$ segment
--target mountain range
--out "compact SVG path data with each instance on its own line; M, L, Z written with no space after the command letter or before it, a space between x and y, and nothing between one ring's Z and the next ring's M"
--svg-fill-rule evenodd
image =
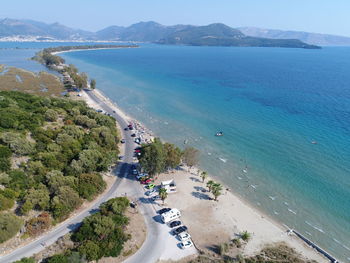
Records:
M58 23L49 24L31 20L22 20L6 18L7 19L0 19L0 39L9 39L16 37L22 39L29 38L39 40L54 40L115 41L127 41L152 42L162 44L197 45L242 46L272 46L289 47L316 48L316 45L350 45L350 38L302 32L288 31L281 31L264 29L252 28L241 28L235 29L220 23L212 24L205 26L182 25L166 26L160 24L152 21L148 22L140 22L127 27L117 26L111 26L95 32L71 28Z

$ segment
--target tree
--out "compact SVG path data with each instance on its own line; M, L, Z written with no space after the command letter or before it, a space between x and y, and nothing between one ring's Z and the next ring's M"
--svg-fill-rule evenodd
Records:
M214 195L214 200L217 201L218 196L219 196L223 193L221 192L222 190L222 185L218 183L214 183L212 186L211 190L213 195Z
M55 218L63 218L67 216L72 211L76 208L81 204L81 201L78 194L73 189L68 186L61 186L63 187L59 187L56 195L51 201L51 209L53 210L53 214Z
M95 79L91 79L90 83L90 87L91 89L95 89L96 87L96 80Z
M207 172L203 171L201 174L202 181L204 184L206 177L207 179L208 174L207 176Z
M35 258L27 258L25 257L20 260L13 262L14 263L35 263L37 262L33 259Z
M16 216L12 214L8 213L0 213L0 243L2 243L7 240L11 238L18 233L23 222Z
M206 185L208 189L209 192L213 191L212 190L212 188L215 183L213 180L209 180L211 181L208 181Z
M192 147L186 147L183 153L183 162L187 164L191 169L194 165L198 164L199 152L198 150Z
M15 200L6 197L1 194L0 195L0 211L3 211L9 209L13 207L15 202L13 201Z
M141 155L139 160L142 167L149 175L153 175L158 174L164 171L165 165L165 155L164 151L163 146L159 138L155 138L153 143L146 145L143 146L141 150Z
M181 150L173 144L167 143L166 143L162 146L164 147L165 155L165 168L169 169L173 169L180 165L182 154Z
M241 236L242 240L247 242L251 239L251 235L248 231L244 231L240 233L240 238Z
M57 112L55 110L49 109L45 112L45 118L47 121L54 122L57 120L58 116Z
M79 254L84 255L85 255L88 260L90 261L97 260L101 258L101 255L100 246L96 243L92 241L88 240L85 242L78 248Z
M83 174L79 175L78 183L79 181L78 189L79 195L86 199L91 200L97 194L101 192L105 189L106 185L101 175L96 173L90 173L88 174Z
M34 209L43 210L47 209L49 206L50 197L49 192L45 185L41 184L39 184L39 186L35 189L33 188L28 191L24 198L24 202L21 208L21 213L26 214L30 210L34 208Z
M163 201L163 205L166 198L167 198L168 194L166 189L161 187L159 190L159 195L161 199Z
M63 254L57 254L55 255L54 255L50 257L45 261L48 263L71 263L68 260L67 256Z
M12 155L12 154L11 150L7 147L2 145L0 145L0 171L7 171L11 168L11 164L10 159Z
M1 140L6 144L8 145L11 150L15 153L19 155L26 155L31 154L34 150L34 144L26 140L21 134L12 132L5 132L0 135L0 140Z

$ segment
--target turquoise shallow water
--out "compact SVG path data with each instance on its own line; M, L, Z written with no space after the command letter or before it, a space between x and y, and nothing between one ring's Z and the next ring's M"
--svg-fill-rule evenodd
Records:
M263 48L179 47L144 45L138 49L103 50L66 53L62 56L97 80L99 88L129 114L140 120L161 137L182 146L184 140L201 150L201 166L222 180L244 198L270 216L298 230L344 261L350 263L350 97L350 48L326 48L318 50ZM220 129L226 134L219 138L213 135Z
M230 186L243 197L272 217L298 230L346 262L350 256L350 87L350 48L327 48L317 50L262 48L180 47L145 45L138 49L106 50L67 53L62 56L97 80L98 88L115 101L127 112L143 122L162 138L183 146L184 139L202 151L201 166ZM220 129L225 135L219 138L213 135Z

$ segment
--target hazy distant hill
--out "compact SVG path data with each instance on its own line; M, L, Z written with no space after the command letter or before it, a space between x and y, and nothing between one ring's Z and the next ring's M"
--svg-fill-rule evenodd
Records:
M230 46L253 47L282 47L305 48L313 49L318 47L314 45L310 45L296 39L272 39L256 37L250 37L245 35L240 31L219 23L211 24L207 26L192 26L173 33L158 41L158 43L165 44L190 45L199 46Z
M295 39L271 39L260 37L255 37L247 36L239 30L219 23L203 26L182 25L166 26L160 24L152 21L146 22L140 22L127 27L115 26L111 26L96 32L91 32L78 29L73 29L57 23L49 24L31 20L20 20L7 18L0 20L0 38L20 36L22 38L31 37L38 40L45 39L68 40L113 40L128 41L151 42L162 44L193 45L222 46L247 46L270 47L285 47L308 48L318 48L315 46L309 45Z
M276 39L298 39L306 43L314 45L327 46L350 46L350 37L339 36L326 34L312 33L305 32L299 31L287 31L279 30L267 29L252 27L240 27L238 29L248 36L269 38Z
M94 37L95 33L77 29L73 29L60 24L59 23L49 24L44 23L31 20L19 20L7 18L0 20L0 37L4 37L17 36L19 35L24 36L35 36L48 37L60 40L65 40L88 39Z

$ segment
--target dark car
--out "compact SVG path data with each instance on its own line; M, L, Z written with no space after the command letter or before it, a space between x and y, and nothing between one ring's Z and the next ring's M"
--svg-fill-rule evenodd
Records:
M126 127L126 128L123 129L126 131L130 130Z
M181 225L181 221L174 221L172 222L168 225L172 228L177 227L175 226L180 226Z
M123 156L119 156L118 158L119 160L123 160Z
M162 208L164 209L160 209L158 212L158 214L162 214L167 212L171 210L171 208Z
M134 133L130 135L132 136L130 137L136 137L136 134Z
M136 169L136 165L131 165L131 169L133 170Z
M187 231L187 227L185 226L181 226L179 227L174 230L173 229L173 234L176 235L177 235L183 232Z
M125 143L126 141L127 140L123 139L122 138L121 143Z

